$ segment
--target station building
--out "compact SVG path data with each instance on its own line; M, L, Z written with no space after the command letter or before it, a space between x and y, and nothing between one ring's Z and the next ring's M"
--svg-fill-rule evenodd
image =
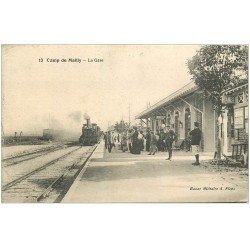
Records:
M144 121L150 129L156 132L161 128L162 124L169 125L173 128L176 134L179 141L182 140L183 142L187 138L189 131L193 129L195 121L199 122L202 132L202 136L201 147L203 151L211 152L215 152L216 138L216 126L215 119L216 121L215 113L210 102L204 99L202 91L199 88L194 82L191 82L186 85L157 103L142 112L136 116L136 119L140 119Z
M249 134L248 117L248 83L231 89L224 92L223 99L224 103L228 104L228 108L224 110L223 119L223 123L224 125L222 129L222 136L224 135L223 146L225 155L235 149L239 152L233 152L233 154L242 154L248 152L248 138Z
M186 85L142 112L136 116L136 119L140 119L146 123L149 128L155 132L161 129L162 124L169 125L173 128L179 141L185 141L188 135L189 131L193 129L195 121L199 122L202 135L201 147L203 151L210 152L215 152L217 145L217 137L220 137L222 145L222 153L229 156L236 147L236 154L248 153L248 84L242 85L238 87L228 90L223 93L223 101L225 104L222 117L218 118L212 106L211 102L203 98L203 93L194 82L191 82Z

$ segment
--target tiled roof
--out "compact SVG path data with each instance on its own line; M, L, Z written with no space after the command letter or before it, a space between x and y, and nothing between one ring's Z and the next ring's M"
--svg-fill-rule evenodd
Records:
M145 118L151 113L159 108L164 106L169 103L175 100L176 98L184 96L198 89L198 86L192 81L186 85L168 96L142 112L135 117L137 119L141 119Z

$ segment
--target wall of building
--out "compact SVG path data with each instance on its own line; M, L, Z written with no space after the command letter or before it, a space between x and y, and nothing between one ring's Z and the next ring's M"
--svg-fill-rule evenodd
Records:
M155 132L160 129L162 124L168 124L176 126L175 117L177 111L179 115L178 124L178 129L173 128L178 132L178 140L185 140L187 132L187 124L189 124L191 131L194 127L194 122L198 121L200 124L200 128L202 131L202 139L201 146L203 151L215 151L215 121L214 112L211 103L206 100L201 100L201 94L196 92L187 96L181 100L180 99L170 104L165 107L165 119L161 119L157 120L156 116L151 116L151 124L150 128ZM188 108L191 111L189 116L187 112ZM170 119L168 119L168 115L170 115Z
M230 145L237 143L248 143L248 89L248 85L238 89L232 89L232 93L227 94L225 97L229 102L233 104L228 110L226 119L227 125L226 130L227 128L227 142L228 152L232 151L232 146Z
M191 131L194 127L194 122L197 121L200 123L200 127L202 131L202 140L201 145L203 150L209 152L216 152L216 138L221 135L223 152L226 153L231 151L231 143L248 143L248 137L248 85L247 85L231 90L225 94L227 98L229 97L233 99L233 104L230 109L225 110L223 117L223 122L221 126L220 135L219 134L218 126L216 125L217 119L216 115L211 103L207 100L202 100L202 93L198 90L181 99L179 98L171 103L167 103L164 107L159 107L159 110L153 112L162 114L158 116L165 116L165 119L158 119L157 121L156 115L150 115L150 128L155 132L160 129L162 124L168 124L178 126L178 129L174 129L178 132L178 140L185 140L187 133L187 128L190 127ZM187 120L187 109L190 109L190 115ZM178 112L178 123L175 118L176 112Z

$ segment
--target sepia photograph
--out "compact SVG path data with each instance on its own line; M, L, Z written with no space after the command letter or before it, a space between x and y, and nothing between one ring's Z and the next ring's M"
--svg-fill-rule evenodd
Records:
M1 155L1 203L189 203L240 202L245 203L249 201L248 142L249 131L248 120L248 61L249 45L241 44L145 45L122 44L110 45L41 45L37 44L17 45L6 44L1 47L2 80Z

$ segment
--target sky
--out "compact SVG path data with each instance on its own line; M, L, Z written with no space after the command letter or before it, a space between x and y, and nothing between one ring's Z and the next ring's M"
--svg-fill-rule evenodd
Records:
M83 115L87 113L93 122L97 123L103 131L107 129L108 124L112 124L123 119L129 121L129 104L131 121L135 123L134 116L146 109L148 101L152 105L188 83L191 79L186 64L187 60L195 55L200 46L196 45L13 45L4 45L2 49L2 125L5 135L21 131L25 134L34 134L41 135L44 128L63 129L81 134L81 127L84 122ZM87 62L95 58L103 60L102 62ZM71 61L69 59L81 59L81 63Z

